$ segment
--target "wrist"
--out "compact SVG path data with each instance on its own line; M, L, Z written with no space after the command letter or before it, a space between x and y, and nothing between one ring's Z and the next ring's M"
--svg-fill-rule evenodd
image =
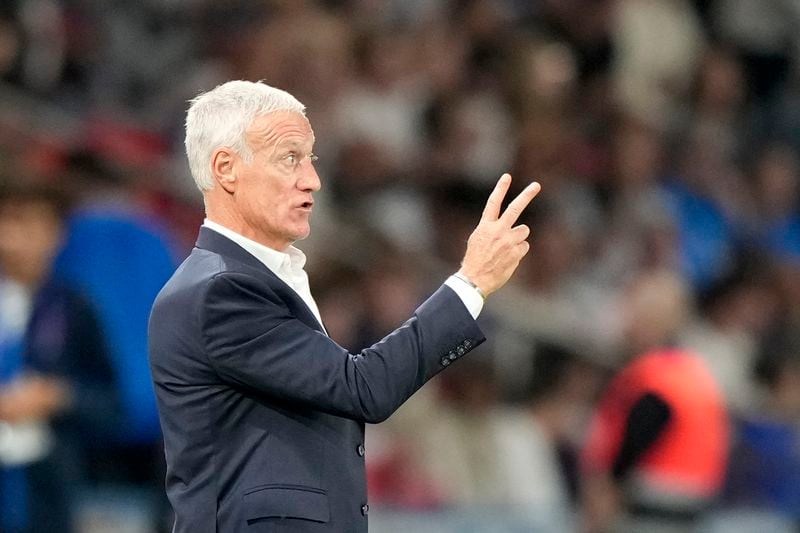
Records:
M453 276L477 292L478 295L484 300L486 300L487 295L485 291L483 290L476 284L467 276L460 271L459 271L455 273L454 272Z

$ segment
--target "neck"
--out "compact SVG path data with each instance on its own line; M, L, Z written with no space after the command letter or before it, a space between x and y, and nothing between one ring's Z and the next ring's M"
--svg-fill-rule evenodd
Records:
M227 217L216 215L211 211L207 209L206 218L207 220L225 228L226 229L259 244L276 251L285 253L289 248L292 243L277 243L267 239L262 238L261 234L254 230L248 225L236 217Z
M264 233L243 218L228 194L217 187L206 193L204 200L207 219L253 241L277 251L285 252L293 242L286 241Z
M41 286L49 272L48 268L44 266L34 265L20 265L18 269L15 265L6 264L4 266L3 273L7 278L27 287L30 290L36 290Z

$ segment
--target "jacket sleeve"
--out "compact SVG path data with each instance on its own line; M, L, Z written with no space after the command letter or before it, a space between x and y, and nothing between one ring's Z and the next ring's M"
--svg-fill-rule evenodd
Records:
M209 280L203 300L200 319L203 341L210 364L223 380L235 385L248 387L277 400L299 404L341 416L372 423L383 421L428 380L453 361L485 340L484 336L458 296L448 286L442 286L416 310L413 317L378 343L355 354L351 354L328 337L297 319L264 282L246 274L225 272Z

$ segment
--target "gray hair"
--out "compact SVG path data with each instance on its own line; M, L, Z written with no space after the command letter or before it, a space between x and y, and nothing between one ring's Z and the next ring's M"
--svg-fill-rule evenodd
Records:
M191 173L199 189L204 192L213 188L214 184L211 165L211 156L216 149L223 146L230 147L248 161L252 158L252 152L246 141L246 131L258 116L279 111L290 111L305 115L305 106L289 93L260 82L236 80L227 82L192 99L187 114L185 129L185 147Z

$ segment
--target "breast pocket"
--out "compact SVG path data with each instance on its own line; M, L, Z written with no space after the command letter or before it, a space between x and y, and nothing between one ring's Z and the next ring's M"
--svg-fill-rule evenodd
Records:
M265 485L256 487L245 492L243 506L245 520L249 524L269 519L294 519L325 523L330 520L330 512L327 494L324 490L310 487L295 485Z

